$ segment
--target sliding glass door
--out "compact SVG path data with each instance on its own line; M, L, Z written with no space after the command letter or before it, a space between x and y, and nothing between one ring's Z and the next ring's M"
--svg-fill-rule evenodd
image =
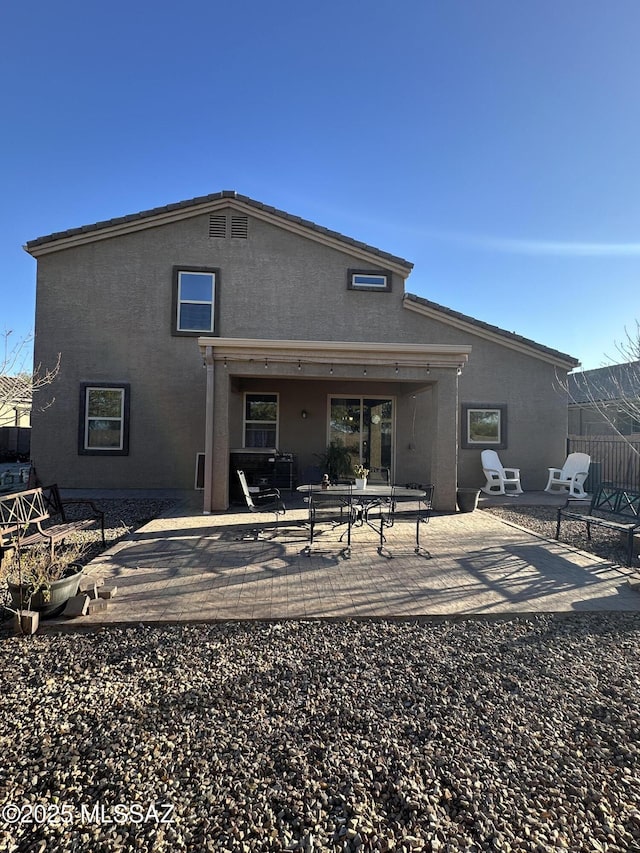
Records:
M392 469L393 451L393 401L388 399L357 397L330 397L329 441L337 440L346 445L351 453L354 464L361 464L370 469L383 468Z

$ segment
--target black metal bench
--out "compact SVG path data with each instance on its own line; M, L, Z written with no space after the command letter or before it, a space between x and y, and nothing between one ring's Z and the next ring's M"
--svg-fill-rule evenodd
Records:
M598 526L620 531L627 534L627 565L631 566L633 555L633 538L635 534L640 532L640 491L602 484L592 498L587 512L568 508L576 505L576 501L569 499L563 506L558 509L555 539L559 539L561 523L562 519L584 522L587 527L587 538L591 540L591 526Z
M40 487L0 497L0 563L5 551L18 547L25 547L47 542L53 557L55 544L62 541L71 534L100 524L103 547L106 547L104 527L104 513L96 507L92 501L82 499L62 500L57 485L46 487ZM90 511L84 513L84 518L68 519L64 509L73 505L86 505Z

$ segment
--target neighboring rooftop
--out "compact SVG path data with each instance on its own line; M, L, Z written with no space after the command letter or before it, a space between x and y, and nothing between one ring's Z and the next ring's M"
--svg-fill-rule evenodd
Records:
M629 398L640 398L640 361L633 361L570 374L568 378L568 387L571 403L578 404L595 402L612 401Z
M30 382L19 376L14 376L0 375L0 401L4 404L12 406L29 407L32 405L32 394Z

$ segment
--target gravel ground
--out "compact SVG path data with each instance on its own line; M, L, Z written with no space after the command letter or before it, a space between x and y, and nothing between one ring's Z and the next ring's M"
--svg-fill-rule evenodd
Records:
M0 640L0 851L230 851L472 851L640 851L640 781L638 773L640 730L640 614L582 614L499 621L234 623L207 626L106 628L97 632L8 637ZM169 507L170 501L105 501L109 545ZM553 509L486 510L547 536L552 535ZM576 545L585 549L584 529L575 530ZM86 544L96 549L96 534L85 534Z
M592 527L592 540L587 539L585 523L563 520L561 526L560 541L582 550L625 566L627 558L626 543L621 541L619 532L596 526ZM524 506L519 508L515 507L489 507L480 511L490 513L504 520L518 525L550 539L555 537L557 514L557 508L547 507Z
M0 850L41 851L303 851L640 851L639 731L640 616L594 614L491 622L390 623L316 622L130 628L6 639L0 645L0 667L4 683L0 704Z
M110 547L133 531L166 512L176 501L166 499L103 499L94 501L95 505L105 513L105 536L107 547ZM74 534L67 541L71 543L79 543L86 549L81 562L86 564L103 550L100 532L97 528ZM65 507L65 511L68 518L72 519L75 512L78 517L85 517L86 507L79 506L75 507Z

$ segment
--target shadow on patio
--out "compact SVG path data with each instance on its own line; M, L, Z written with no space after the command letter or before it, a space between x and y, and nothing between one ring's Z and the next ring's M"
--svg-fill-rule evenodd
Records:
M630 571L560 543L527 533L483 512L434 515L420 533L432 559L414 553L415 521L401 517L388 532L389 559L377 553L377 535L366 527L353 530L351 559L345 559L339 530L323 529L310 556L306 554L305 510L289 511L277 538L257 541L242 538L256 526L256 517L240 511L208 516L175 513L153 521L91 563L87 571L119 587L106 612L74 620L73 624L172 622L249 619L362 618L406 618L514 614L584 610L638 610L640 595L624 584Z

